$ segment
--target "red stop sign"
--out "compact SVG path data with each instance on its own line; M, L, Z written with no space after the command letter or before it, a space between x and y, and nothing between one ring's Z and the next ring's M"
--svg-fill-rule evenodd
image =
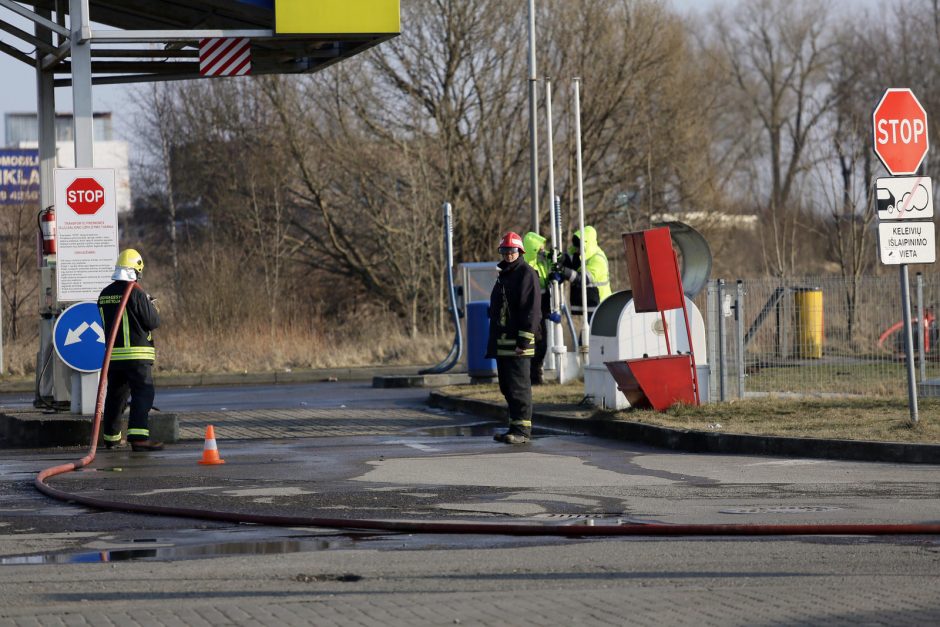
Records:
M94 178L86 177L77 178L66 188L66 201L69 207L73 209L77 214L86 215L91 215L95 213L103 206L105 197L104 189Z
M928 133L926 112L909 88L893 88L886 91L873 112L874 147L875 152L888 171L893 175L915 174L928 150Z

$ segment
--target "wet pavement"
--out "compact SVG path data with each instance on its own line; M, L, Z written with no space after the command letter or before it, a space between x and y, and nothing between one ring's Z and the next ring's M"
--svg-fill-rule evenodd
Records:
M591 519L599 524L641 523L706 524L764 522L811 523L938 522L934 503L937 466L928 465L879 464L831 460L707 454L677 454L650 446L537 428L531 444L511 447L491 440L502 424L465 413L428 408L426 390L373 389L366 381L289 386L243 387L161 391L160 403L179 416L181 441L157 453L133 453L129 449L101 450L89 468L51 478L48 484L67 493L107 502L225 512L235 515L348 519L525 522L544 525L577 524ZM81 457L83 449L64 451L9 451L0 471L6 479L26 479L43 468ZM212 424L223 466L200 466L206 427ZM68 521L78 531L97 528L100 515L77 515ZM7 520L19 517L15 508L6 510ZM42 529L42 520L29 523Z
M271 526L102 510L47 498L32 486L37 471L82 457L84 448L48 450L4 450L0 467L0 625L117 624L316 624L321 625L562 624L582 623L616 625L935 624L940 618L935 589L940 576L940 539L933 536L812 535L788 537L582 538L367 532L310 525ZM121 503L282 516L560 526L665 523L786 524L940 522L937 497L938 466L746 455L682 453L637 443L540 428L530 445L512 447L491 440L500 422L474 414L428 408L426 390L372 390L367 383L161 391L162 410L178 413L182 440L160 452L101 451L89 468L50 479L49 484L66 492ZM206 425L213 424L223 465L200 466Z

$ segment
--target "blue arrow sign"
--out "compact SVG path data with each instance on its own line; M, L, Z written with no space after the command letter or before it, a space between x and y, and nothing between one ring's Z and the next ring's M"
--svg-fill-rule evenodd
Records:
M106 346L105 334L97 304L93 302L80 302L69 307L61 313L55 324L53 332L53 345L61 360L72 369L82 372L95 372L102 368Z

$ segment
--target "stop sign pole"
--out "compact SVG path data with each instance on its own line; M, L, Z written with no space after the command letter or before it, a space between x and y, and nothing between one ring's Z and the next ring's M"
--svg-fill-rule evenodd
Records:
M929 147L929 138L926 112L910 89L902 88L892 88L885 91L873 112L873 148L880 161L893 177L922 173L922 165ZM917 250L900 248L896 245L905 239L888 237L886 242L881 240L894 233L908 231L908 225L919 225L928 239L927 245L930 255L926 262L932 263L935 249L933 222L918 222L907 219L900 221L905 213L897 211L898 222L879 221L879 245L882 263L893 264L902 259L917 259ZM900 281L910 416L913 424L919 421L915 373L908 263L900 263ZM922 180L933 189L929 178L924 177L914 182L919 184ZM933 216L932 205L928 215ZM898 256L891 254L897 250ZM923 344L918 348L923 352ZM885 250L889 251L886 259Z

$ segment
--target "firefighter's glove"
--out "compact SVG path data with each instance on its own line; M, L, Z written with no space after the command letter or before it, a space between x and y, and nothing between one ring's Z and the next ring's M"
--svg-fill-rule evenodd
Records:
M551 322L556 323L556 324L561 322L561 314L558 312L551 312L548 317L548 318Z
M561 281L562 283L562 276L560 272L556 271L555 271L551 273L549 277L551 281L560 283Z

